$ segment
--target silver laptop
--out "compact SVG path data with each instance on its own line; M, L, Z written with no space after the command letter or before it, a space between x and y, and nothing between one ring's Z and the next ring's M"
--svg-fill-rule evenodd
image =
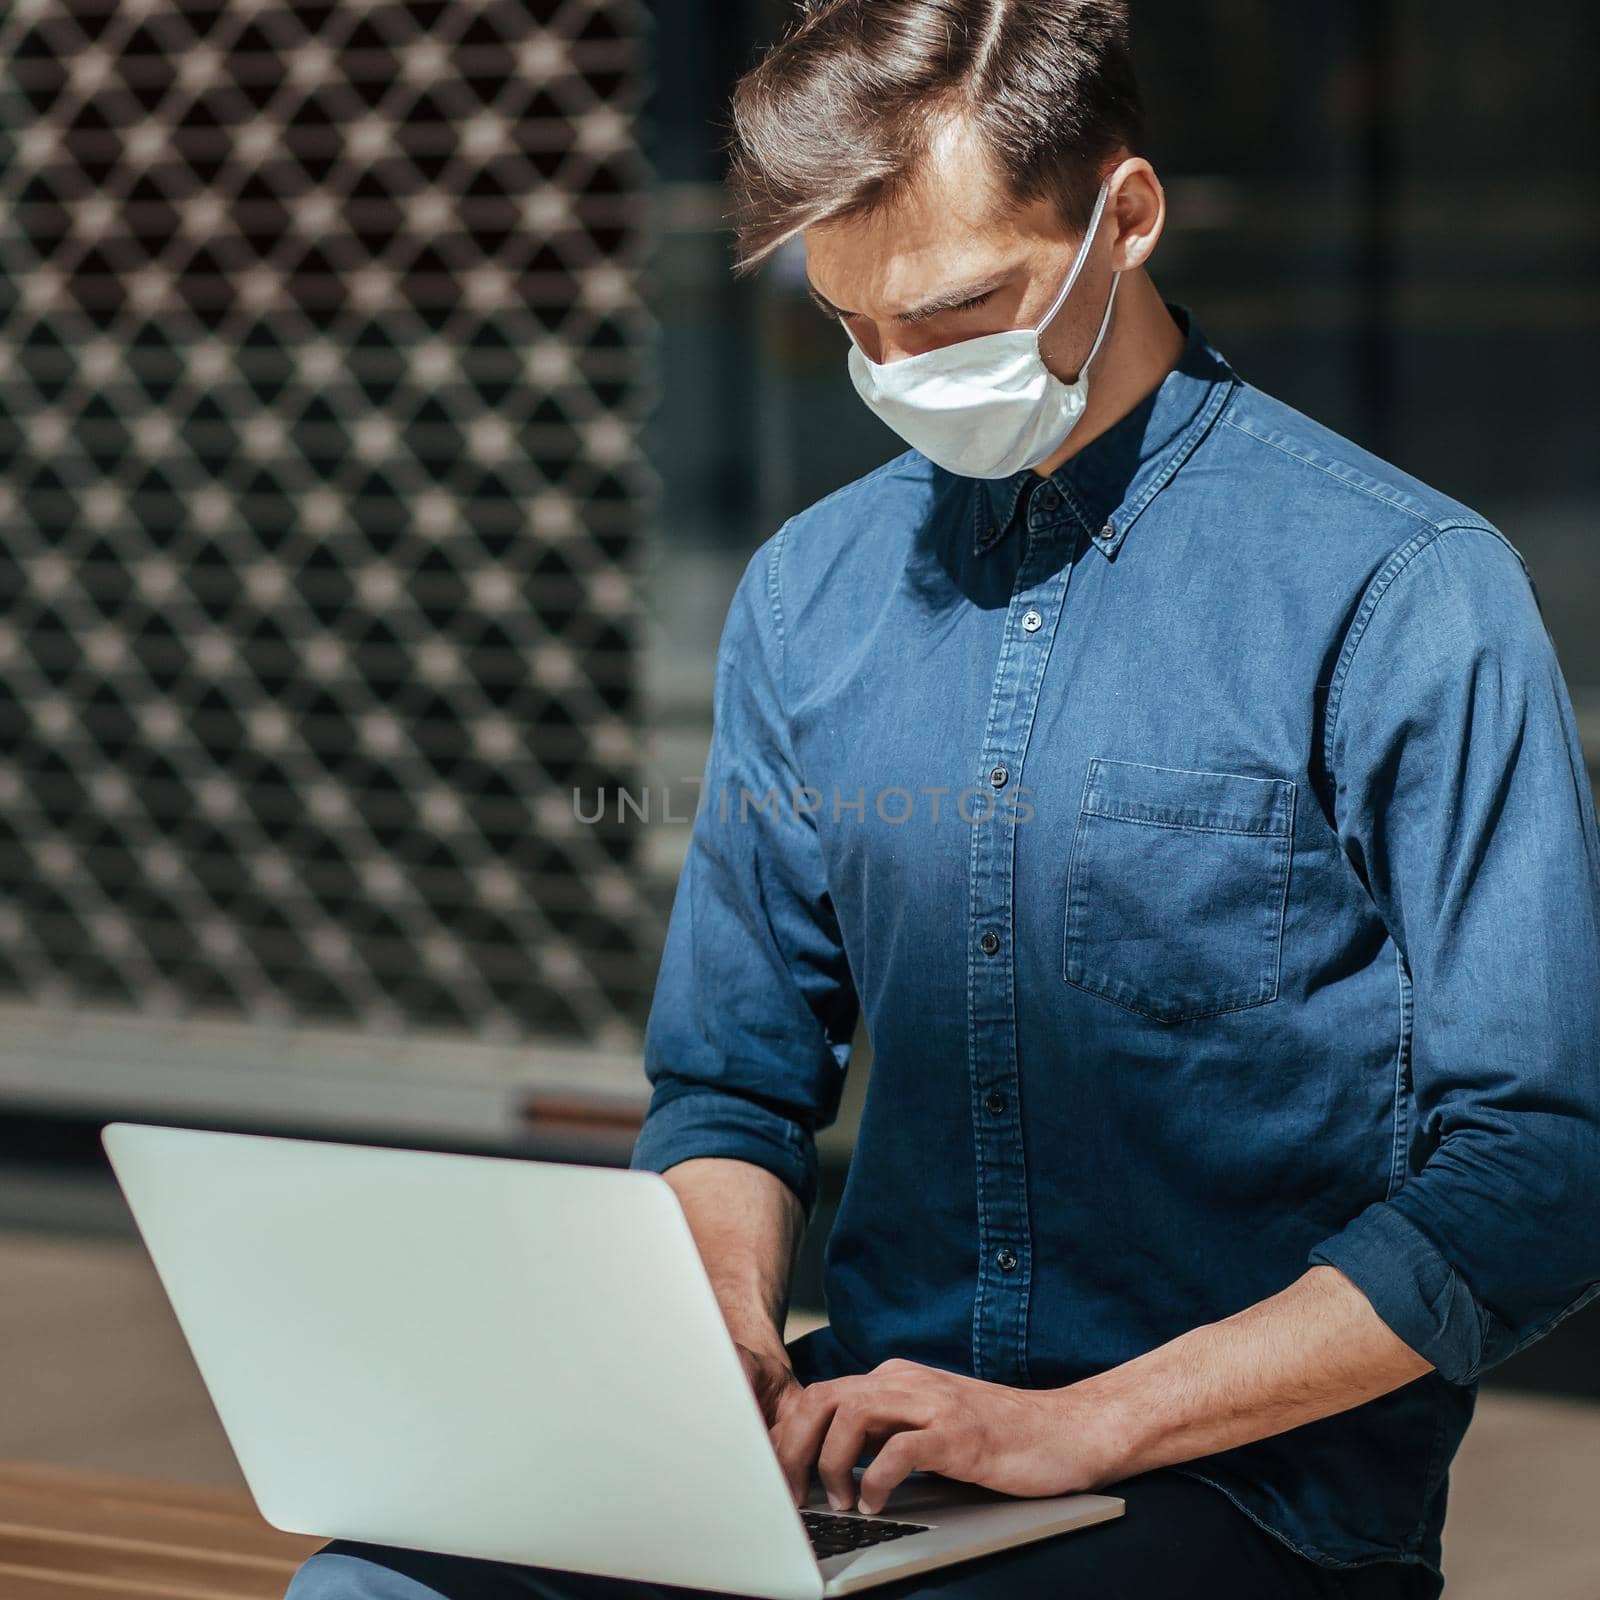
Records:
M675 1192L661 1175L645 1171L113 1122L101 1134L109 1158L261 1515L282 1530L784 1600L843 1594L1120 1516L1123 1500L1095 1493L1019 1499L922 1472L902 1482L876 1517L832 1512L816 1479L806 1508L797 1510Z

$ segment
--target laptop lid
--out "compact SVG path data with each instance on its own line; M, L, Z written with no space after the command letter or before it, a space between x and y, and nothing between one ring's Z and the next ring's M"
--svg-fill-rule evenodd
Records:
M101 1139L258 1508L271 1525L287 1530L789 1600L816 1600L823 1579L679 1203L664 1177L645 1171L113 1122Z

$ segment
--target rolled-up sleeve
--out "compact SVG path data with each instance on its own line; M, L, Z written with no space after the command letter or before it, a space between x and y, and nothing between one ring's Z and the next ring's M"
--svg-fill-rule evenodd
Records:
M1394 1332L1452 1382L1470 1383L1600 1292L1600 836L1573 709L1534 588L1515 549L1491 529L1460 525L1399 551L1362 597L1333 678L1325 751L1340 839L1401 953L1411 1009L1411 1162L1398 1185L1310 1252L1309 1261L1334 1265L1356 1283Z
M798 772L783 705L784 615L777 575L788 523L754 552L739 581L720 638L714 676L712 737L687 853L676 890L644 1041L644 1068L653 1091L630 1161L631 1168L661 1171L689 1157L716 1156L746 1160L770 1170L797 1194L809 1221L819 1193L815 1133L837 1117L859 1006L827 887L813 795Z

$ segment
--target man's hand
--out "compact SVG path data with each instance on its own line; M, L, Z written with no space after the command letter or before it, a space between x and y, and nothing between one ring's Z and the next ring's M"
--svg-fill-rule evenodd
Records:
M1123 1476L1112 1440L1093 1411L1068 1404L1065 1391L1012 1388L902 1359L890 1359L866 1374L812 1383L781 1399L771 1429L773 1442L797 1507L808 1498L813 1465L835 1509L849 1509L857 1494L853 1466L868 1446L878 1453L861 1478L858 1511L872 1515L886 1503L893 1488L914 1471L928 1471L1016 1496L1038 1497L1087 1490Z
M910 1472L925 1471L1023 1498L1096 1490L1139 1473L1251 1442L1353 1407L1408 1383L1432 1368L1381 1320L1362 1291L1334 1267L1317 1263L1286 1289L1216 1322L1202 1325L1130 1360L1057 1389L1015 1389L902 1359L887 1360L868 1373L782 1390L774 1409L771 1437L797 1506L808 1498L813 1465L836 1509L848 1509L856 1498L853 1467L869 1448L877 1453L861 1479L857 1510L874 1515Z

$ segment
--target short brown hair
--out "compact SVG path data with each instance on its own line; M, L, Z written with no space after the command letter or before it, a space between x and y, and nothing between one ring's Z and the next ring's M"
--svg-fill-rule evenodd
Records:
M748 272L806 225L855 215L893 200L914 180L936 126L952 114L968 121L1018 204L1054 197L1069 228L1086 230L1105 161L1119 146L1143 154L1143 109L1129 50L1127 0L809 0L781 39L737 83L732 102L730 187L738 273Z

